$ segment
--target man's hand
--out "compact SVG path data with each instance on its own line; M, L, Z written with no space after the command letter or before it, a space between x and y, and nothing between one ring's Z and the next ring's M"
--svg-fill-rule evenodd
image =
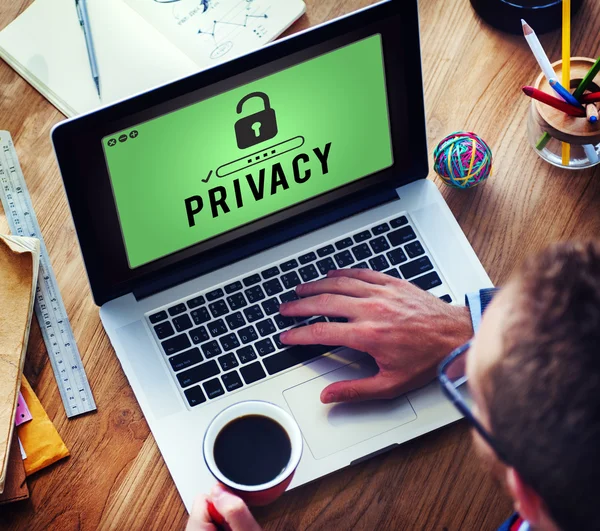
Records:
M211 491L210 496L198 495L195 500L185 531L216 531L219 529L211 519L208 509L208 501L212 502L215 508L225 520L228 526L231 531L261 531L260 527L253 517L245 503L241 499L230 492L220 484L216 484Z
M321 402L326 403L392 398L426 384L434 378L438 363L456 347L470 339L473 332L468 308L452 306L406 281L367 269L330 270L326 279L296 286L296 292L302 299L280 305L280 313L285 316L309 316L320 315L348 318L348 323L318 323L287 331L281 335L281 342L288 344L318 344L334 346L344 346L369 353L379 365L379 372L375 376L363 379L337 382L326 387L321 394Z

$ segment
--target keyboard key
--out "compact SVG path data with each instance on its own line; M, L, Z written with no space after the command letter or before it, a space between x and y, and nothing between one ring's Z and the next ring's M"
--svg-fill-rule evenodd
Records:
M402 248L397 248L387 253L387 256L389 260L392 265L396 265L404 262L408 260Z
M245 309L244 308L244 313L248 322L253 322L264 317L264 315L259 305L254 305L250 307Z
M236 351L237 356L241 363L244 364L257 358L257 355L255 351L253 346L249 345Z
M149 319L152 324L155 324L168 318L166 311L161 311L156 313L149 316Z
M293 290L280 295L280 299L282 303L290 302L295 300L299 300L299 297L294 290Z
M324 259L317 262L317 266L322 275L326 275L328 271L333 270L338 268L331 257L328 257Z
M382 271L389 268L390 266L388 262L384 256L383 255L379 255L369 260L369 264L371 268L372 269L376 271Z
M266 377L264 370L259 362L255 362L251 364L241 367L240 372L246 384L250 384Z
M234 330L246 324L246 322L241 312L238 311L225 317L230 330Z
M181 387L185 387L208 379L220 373L220 370L215 360L211 360L191 368L176 375Z
M266 338L256 343L255 346L256 349L261 356L265 356L275 351L275 347L270 339Z
M235 370L231 372L223 375L221 378L225 387L228 392L231 392L243 386L243 384L239 375Z
M161 343L164 351L167 355L171 355L188 348L191 344L187 334L180 334Z
M402 226L408 224L408 221L405 215L390 221L390 224L392 228L397 228Z
M355 261L350 251L346 250L333 256L336 262L338 267L342 268L346 267L355 262Z
M369 243L374 253L378 254L388 250L390 247L384 235L379 237L373 239Z
M313 359L336 348L322 345L301 345L291 347L284 351L268 357L263 360L268 373L272 375L282 371Z
M188 308L193 309L205 303L205 299L202 295L195 297L187 301L187 304Z
M204 359L198 347L192 349L176 355L168 359L174 371L179 371L185 368L196 364L201 362Z
M400 279L402 278L397 268L394 268L387 271L384 271L384 274Z
M170 316L174 316L182 313L186 311L186 307L184 303L180 303L168 309L168 312Z
M227 352L235 349L239 347L240 343L235 333L229 333L218 339L224 352Z
M254 326L249 326L238 331L238 334L243 344L246 344L258 339L258 335Z
M237 281L232 283L225 286L224 289L227 294L231 294L242 289L243 287L241 281Z
M221 299L209 304L209 308L211 313L215 318L224 315L230 311L223 299Z
M266 315L272 315L279 312L279 308L280 304L278 299L275 297L262 302L262 307Z
M352 246L354 243L352 239L353 238L347 237L335 243L335 246L337 250L342 250Z
M290 317L283 316L279 314L277 314L274 318L274 320L278 328L281 330L285 328L291 327L294 323L294 318Z
M180 316L173 319L173 324L177 332L181 332L187 330L193 326L192 322L190 318L186 313Z
M191 312L192 319L196 325L202 324L208 322L211 318L211 317L206 307L203 307L198 309Z
M202 352L206 358L211 358L216 356L222 353L221 349L219 345L216 340L212 340L208 342L201 345Z
M218 319L213 321L207 325L208 330L213 338L214 337L220 336L228 331L227 327L223 319Z
M243 282L244 286L249 287L260 282L261 278L259 274L255 274L245 278L242 282Z
M267 296L272 296L277 294L283 291L283 287L278 279L274 278L264 283L263 286L265 292Z
M264 320L256 323L256 327L261 337L264 337L276 332L276 328L271 318L268 318Z
M278 349L283 349L287 347L287 345L283 344L280 339L280 333L276 334L277 335L272 336L272 340L273 340L275 344Z
M281 280L286 289L290 289L301 283L300 277L298 275L294 270L290 272L285 274L281 276Z
M239 363L236 357L233 353L228 353L218 358L218 361L223 371L227 371L238 366Z
M194 329L189 332L191 339L194 344L198 344L209 340L210 339L205 327L201 326Z
M317 270L313 264L309 264L299 269L299 272L303 282L308 282L316 278L320 275Z
M280 272L278 266L274 266L265 270L261 273L262 278L266 280L273 277L277 276Z
M310 320L309 320L307 324L310 325L315 324L321 322L327 322L327 319L323 316L319 316L321 317L314 318Z
M335 249L333 245L328 245L326 246L321 248L317 250L317 253L320 258L324 257L334 253Z
M433 265L427 256L422 257L407 263L401 266L400 267L401 272L405 279L410 279L423 273L429 271L433 269Z
M248 304L242 293L236 293L227 297L227 302L232 310L236 310L242 308Z
M408 242L412 240L416 239L416 235L413 230L410 226L407 226L396 230L388 234L388 237L392 246L397 247L397 246Z
M173 335L175 332L171 324L168 321L154 326L155 333L160 340L164 339Z
M408 244L405 246L405 250L408 255L410 258L414 258L421 255L425 253L425 252L420 242L418 240Z
M284 272L290 271L298 266L298 262L294 259L293 259L286 261L281 264L280 265L281 270Z
M209 301L215 301L215 300L224 296L223 290L220 288L218 288L214 290L207 293L206 294L206 299Z
M310 252L298 257L298 259L299 263L303 265L316 260L316 255L314 252Z
M359 243L367 240L371 238L371 233L368 229L357 234L353 237L355 243Z
M369 268L367 263L365 262L361 262L351 266L351 268L358 268L367 269Z
M372 251L366 243L362 243L352 248L352 252L357 260L363 260L372 256Z
M384 233L390 230L390 228L388 224L387 223L383 223L376 226L371 229L374 236L375 235L379 235Z
M245 290L246 297L250 304L257 302L264 299L266 297L264 292L261 286L255 286Z
M442 284L442 282L439 276L436 272L432 272L427 274L410 281L415 285L424 290L428 290L433 288Z
M215 377L215 379L207 381L203 385L206 396L210 399L215 398L224 394L224 390L219 379Z
M441 300L447 303L452 303L452 299L450 295L447 294L440 297L439 296L440 300Z
M206 402L206 398L200 386L195 386L191 388L184 391L187 400L190 406L193 407Z

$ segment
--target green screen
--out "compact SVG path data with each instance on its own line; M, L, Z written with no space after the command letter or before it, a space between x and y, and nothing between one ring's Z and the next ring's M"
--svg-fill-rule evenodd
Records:
M381 42L381 35L375 35L242 86L106 137L102 141L130 268L134 268L221 234L391 166L392 154Z

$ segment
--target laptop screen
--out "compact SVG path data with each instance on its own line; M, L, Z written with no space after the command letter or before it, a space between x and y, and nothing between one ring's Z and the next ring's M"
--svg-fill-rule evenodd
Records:
M280 211L390 167L393 160L381 34L376 34L254 81L104 137L102 142L129 267L133 269Z

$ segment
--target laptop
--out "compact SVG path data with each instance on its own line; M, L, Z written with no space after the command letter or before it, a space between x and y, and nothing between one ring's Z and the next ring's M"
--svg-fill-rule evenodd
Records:
M393 400L355 404L321 405L320 392L330 382L373 375L377 369L367 354L344 348L283 346L278 336L283 330L338 318L317 315L295 320L279 315L279 304L296 299L295 285L316 280L336 268L370 268L409 281L452 304L462 303L465 294L492 284L436 186L429 181L416 0L393 0L383 2L279 41L247 55L57 125L51 134L94 298L100 309L101 319L188 511L196 494L208 491L214 482L203 460L201 446L207 424L223 409L242 400L266 400L280 406L295 416L306 444L292 488L368 458L460 418L434 383Z

